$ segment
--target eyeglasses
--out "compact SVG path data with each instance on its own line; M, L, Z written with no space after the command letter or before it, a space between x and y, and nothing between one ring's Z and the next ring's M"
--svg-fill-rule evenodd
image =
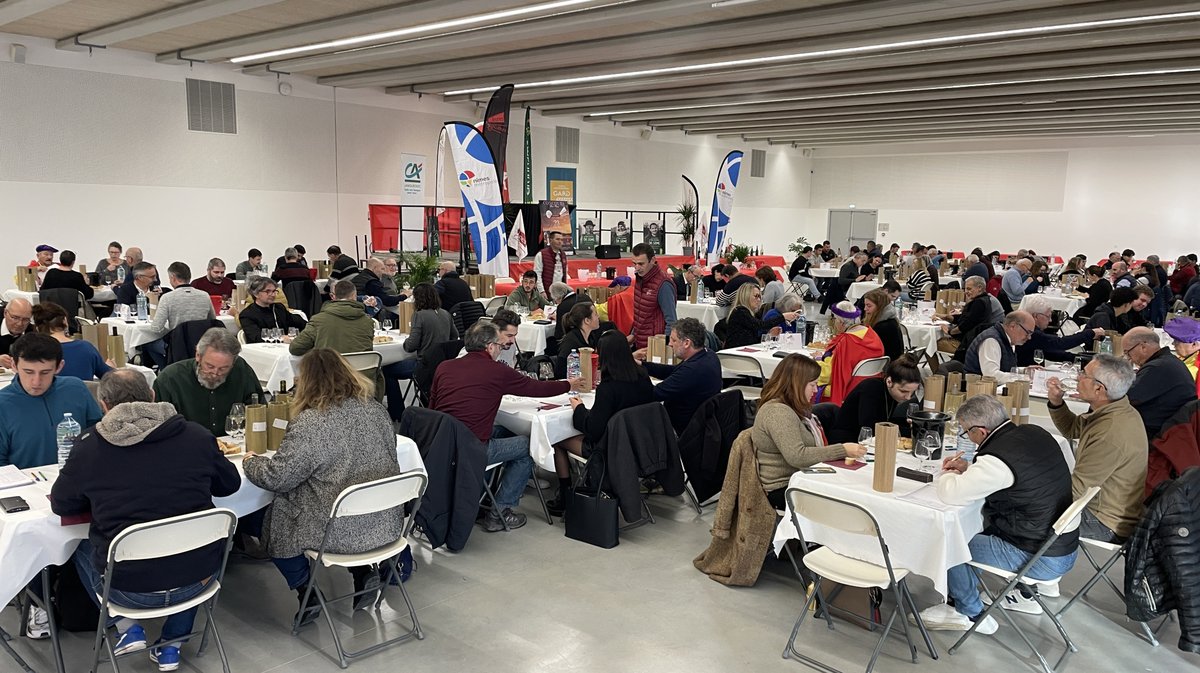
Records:
M1018 323L1016 323L1019 328L1024 331L1027 337L1032 335L1033 331L1027 328L1022 324Z
M1078 381L1081 382L1086 379L1092 381L1097 385L1107 388L1106 384L1093 376L1089 375L1084 372L1080 372L1077 378Z
M986 431L986 426L978 425L973 425L959 431L958 436L961 438L970 440L969 434L972 430L977 429L985 429Z
M1131 352L1135 349L1146 344L1143 342L1138 342L1124 349L1122 355L1127 358Z

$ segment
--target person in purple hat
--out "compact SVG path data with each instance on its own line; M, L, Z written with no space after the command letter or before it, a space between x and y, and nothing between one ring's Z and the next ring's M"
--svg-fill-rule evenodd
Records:
M1197 361L1197 354L1200 350L1200 320L1183 316L1172 319L1164 325L1164 332L1174 340L1174 347L1175 355L1183 361L1192 375L1193 380L1197 379L1198 366Z
M36 255L35 259L30 261L28 267L38 269L38 279L37 284L39 289L47 271L54 266L53 260L54 254L58 252L58 249L47 244L43 244L36 247L35 251Z

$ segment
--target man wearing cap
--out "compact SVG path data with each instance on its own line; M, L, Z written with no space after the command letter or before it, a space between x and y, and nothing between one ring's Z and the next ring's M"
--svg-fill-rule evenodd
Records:
M48 244L43 244L36 247L36 258L29 263L28 267L38 269L38 275L37 284L39 289L44 278L46 272L53 267L53 255L58 252L58 249Z
M1200 320L1188 317L1177 317L1165 323L1164 330L1174 341L1174 348L1175 354L1187 367L1192 376L1193 380L1197 379L1198 366L1197 361L1197 354L1200 350Z

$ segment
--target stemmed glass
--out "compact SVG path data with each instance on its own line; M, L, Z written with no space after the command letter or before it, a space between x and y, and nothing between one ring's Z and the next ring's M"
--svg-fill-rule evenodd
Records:
M915 442L913 448L913 456L920 460L920 471L932 472L928 464L937 451L941 449L941 438L939 434L935 432L926 432L919 442Z
M246 406L242 403L233 403L230 408L229 414L229 418L235 420L235 427L232 436L236 438L241 438L244 434L244 428L246 413Z
M1034 349L1033 359L1036 365L1042 366L1045 361L1044 351L1041 349Z
M382 330L386 333L392 329L392 322L389 318L384 318L381 323Z

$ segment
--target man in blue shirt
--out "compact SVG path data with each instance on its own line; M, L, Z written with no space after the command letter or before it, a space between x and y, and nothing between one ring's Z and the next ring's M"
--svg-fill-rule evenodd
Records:
M1024 284L1032 265L1028 259L1022 258L1017 261L1013 267L1004 272L1002 279L1002 290L1008 298L1014 309L1018 307L1025 295Z
M655 387L655 398L662 402L677 434L683 431L700 405L720 392L722 387L721 366L718 356L705 348L707 334L704 325L694 318L683 318L676 321L669 337L669 345L680 364L674 365L646 362L647 353L645 348L634 351L634 359L643 363L648 375L662 380Z
M27 334L13 343L11 354L17 375L11 384L0 391L0 465L12 464L21 469L55 464L57 460L56 427L66 413L71 413L83 430L101 420L102 413L93 396L79 379L56 376L63 366L62 346L56 339L44 334Z

